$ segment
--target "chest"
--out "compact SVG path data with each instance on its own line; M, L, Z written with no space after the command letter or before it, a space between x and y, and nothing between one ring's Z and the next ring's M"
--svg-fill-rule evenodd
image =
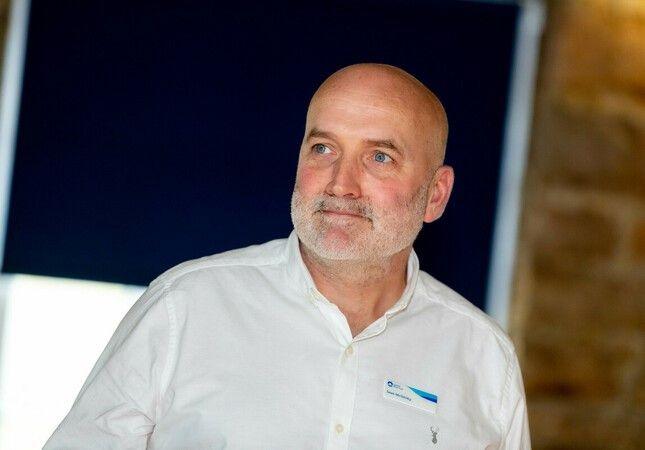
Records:
M277 333L270 338L228 339L222 345L196 337L188 345L197 349L210 346L207 352L193 352L192 357L181 359L164 401L163 414L151 438L150 448L331 449L453 448L466 449L494 445L499 439L493 400L496 396L478 376L477 369L453 352L430 354L424 350L439 344L432 341L411 349L409 342L366 340L343 347L323 332L299 336ZM403 390L388 392L388 382L397 383Z

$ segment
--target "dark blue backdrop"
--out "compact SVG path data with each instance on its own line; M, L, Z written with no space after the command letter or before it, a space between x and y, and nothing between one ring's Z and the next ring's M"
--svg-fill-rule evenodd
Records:
M289 205L307 103L316 86L335 69L356 62L383 62L403 67L431 87L445 103L450 123L447 163L455 167L456 183L451 200L443 218L425 228L415 246L423 268L482 307L486 286L514 35L518 12L517 6L453 1L372 1L325 3L279 2L242 2L217 6L210 0L185 2L161 1L52 2L32 0L32 6L3 271L121 282L145 285L164 270L184 260L285 236L291 231Z

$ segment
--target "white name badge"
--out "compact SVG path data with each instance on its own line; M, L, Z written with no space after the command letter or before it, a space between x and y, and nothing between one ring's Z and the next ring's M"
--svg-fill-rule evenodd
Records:
M383 388L383 394L384 398L390 400L405 404L422 410L434 414L436 413L438 402L438 395L424 391L420 389L400 383L392 379L386 379Z

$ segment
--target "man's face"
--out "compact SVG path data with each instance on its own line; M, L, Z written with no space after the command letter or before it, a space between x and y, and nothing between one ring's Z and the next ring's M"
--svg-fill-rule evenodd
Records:
M297 233L304 246L319 257L324 259L373 261L383 259L411 246L422 226L426 210L430 177L430 162L428 134L406 96L393 90L349 86L333 88L316 96L309 109L304 139L301 147L295 186L292 198L292 220Z

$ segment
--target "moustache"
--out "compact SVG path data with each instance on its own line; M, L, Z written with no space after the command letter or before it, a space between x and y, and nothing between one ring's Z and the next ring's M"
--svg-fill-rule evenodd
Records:
M373 215L373 210L371 206L358 201L342 200L334 198L320 198L315 200L315 212L323 211L344 212L362 216L372 221Z

